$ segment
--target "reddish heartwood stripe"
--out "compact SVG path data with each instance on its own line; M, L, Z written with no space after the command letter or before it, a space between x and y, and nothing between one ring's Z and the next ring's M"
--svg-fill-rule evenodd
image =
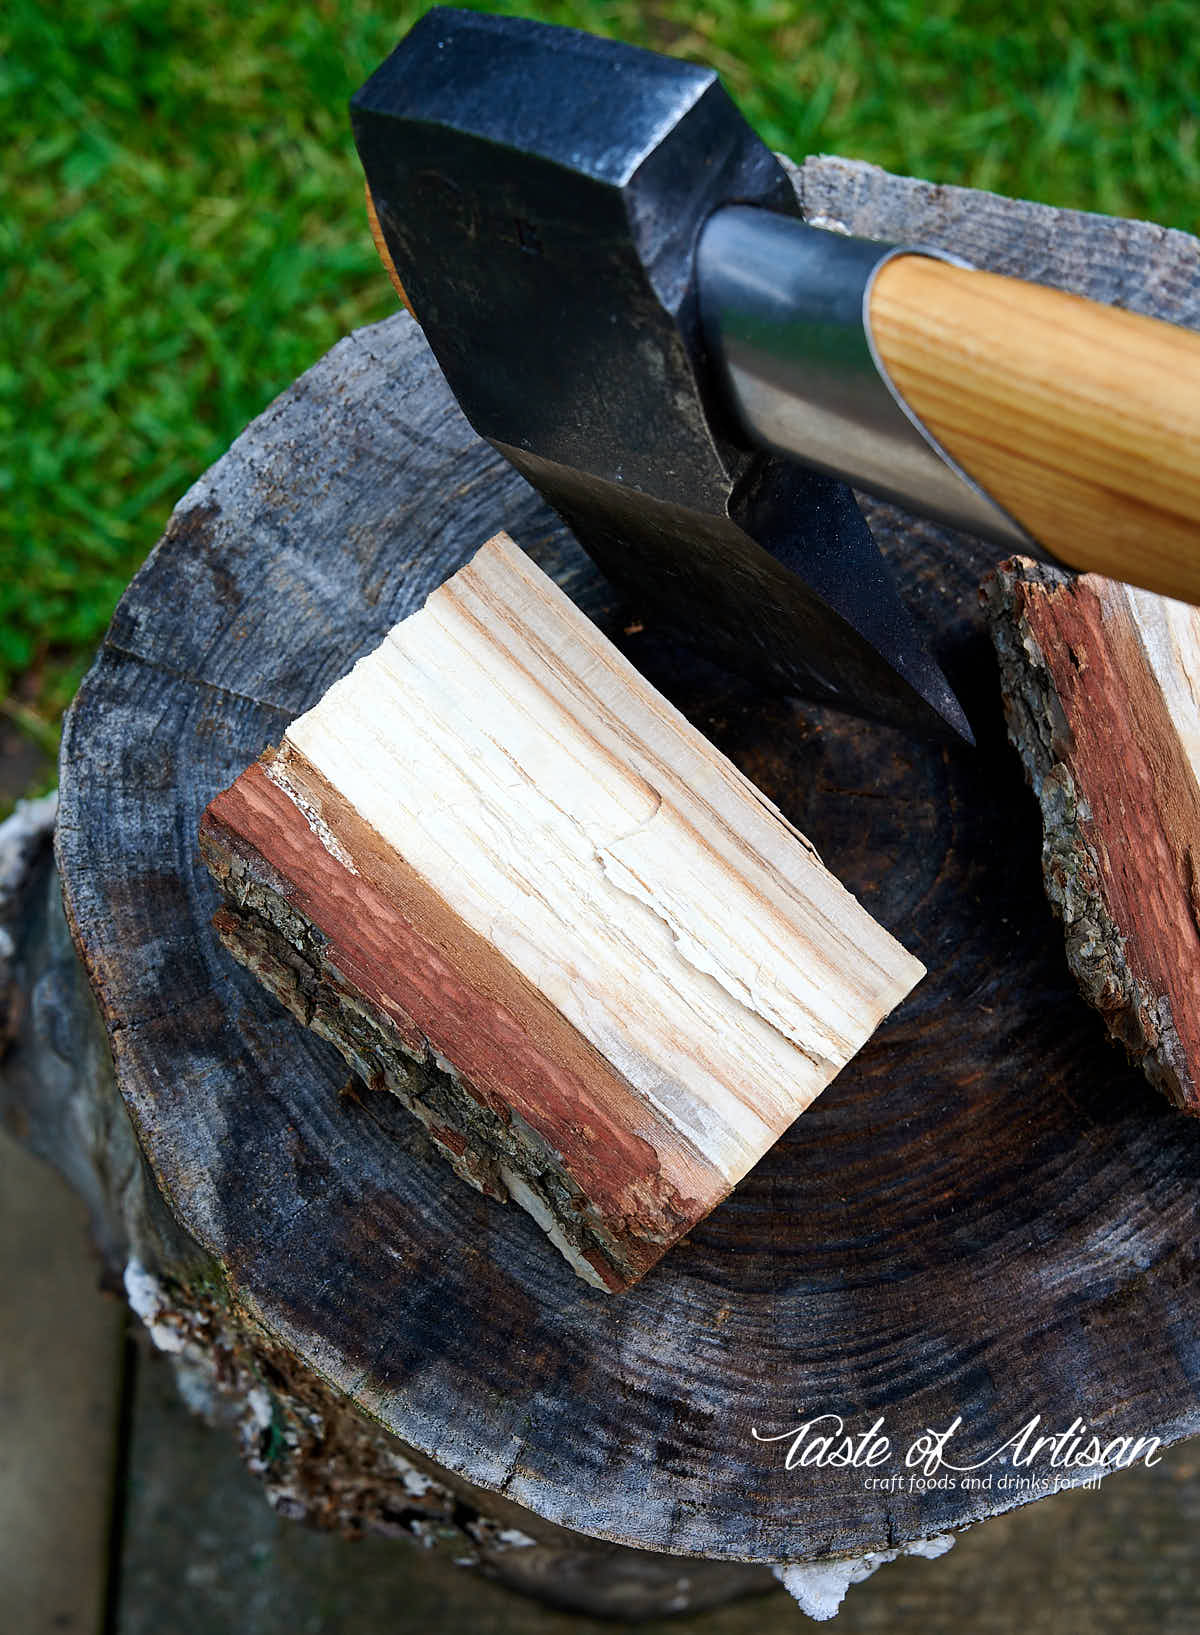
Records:
M328 850L290 797L256 764L212 802L202 821L266 864L273 887L286 886L287 899L327 938L326 960L372 1005L384 1013L411 1046L424 1038L457 1069L471 1095L505 1119L517 1112L561 1158L562 1165L619 1235L648 1264L727 1193L729 1184L635 1094L625 1079L497 951L458 917L419 875L376 834L294 749L288 748L287 779L316 811L361 872L353 873Z

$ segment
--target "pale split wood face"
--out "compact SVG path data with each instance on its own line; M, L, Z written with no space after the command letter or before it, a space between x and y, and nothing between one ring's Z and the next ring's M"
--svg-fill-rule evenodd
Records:
M280 746L212 804L204 822L211 863L231 896L230 849L264 889L275 889L322 937L341 1005L358 1005L411 1056L428 1054L454 1085L434 1117L419 1097L405 1096L464 1178L526 1206L582 1275L609 1288L630 1283L730 1190L828 1083L924 972L845 890L781 814L664 699L506 536L497 536L289 728ZM353 1057L343 1030L319 1002L316 1021ZM464 1098L491 1110L493 1126L462 1115ZM232 925L225 940L265 974Z

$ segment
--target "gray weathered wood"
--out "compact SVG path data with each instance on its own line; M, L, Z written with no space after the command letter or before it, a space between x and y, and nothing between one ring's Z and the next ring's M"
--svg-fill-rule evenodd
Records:
M1195 1286L1200 1130L1172 1115L1110 1048L1098 1020L1076 995L1039 879L1037 813L1004 737L996 676L975 596L996 552L877 505L869 513L909 601L975 721L979 753L919 745L894 732L760 695L674 652L647 630L621 637L634 659L782 807L869 910L924 960L932 975L742 1187L630 1295L608 1302L544 1254L535 1226L446 1182L383 1096L352 1084L332 1050L296 1026L220 949L208 925L216 897L196 858L196 820L205 803L490 534L503 525L613 634L633 623L552 518L458 417L410 320L401 316L346 340L267 411L181 503L165 537L125 598L66 728L58 851L75 937L108 1027L122 1096L163 1198L206 1259L227 1310L249 1312L276 1349L438 1467L574 1531L660 1550L762 1562L854 1554L945 1532L1019 1501L1002 1491L865 1492L860 1470L785 1471L779 1445L753 1439L831 1409L862 1429L881 1413L899 1444L963 1415L962 1456L979 1457L1033 1415L1170 1439L1200 1430L1200 1337ZM1199 247L1186 236L901 180L839 160L811 160L798 174L806 210L866 235L925 239L1012 271L1200 326Z

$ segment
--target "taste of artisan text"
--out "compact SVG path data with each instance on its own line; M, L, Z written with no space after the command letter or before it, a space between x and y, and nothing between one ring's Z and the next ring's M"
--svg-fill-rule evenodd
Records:
M944 1471L963 1474L1007 1459L1014 1468L1028 1468L1039 1462L1057 1470L1124 1468L1139 1461L1149 1466L1159 1463L1160 1438L1117 1436L1103 1442L1077 1415L1065 1430L1038 1435L1043 1415L1035 1413L1016 1433L978 1459L956 1462L946 1451L963 1426L961 1415L942 1431L928 1428L909 1442L903 1453L904 1465L930 1478ZM867 1429L854 1434L838 1414L825 1412L785 1431L767 1434L751 1428L756 1441L786 1443L785 1469L850 1467L870 1470L887 1464L901 1451L884 1432L885 1420L882 1415Z

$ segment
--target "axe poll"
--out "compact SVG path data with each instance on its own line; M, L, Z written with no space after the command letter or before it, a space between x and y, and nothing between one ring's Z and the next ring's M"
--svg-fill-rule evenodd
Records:
M1200 602L1200 335L988 272L934 249L878 244L805 224L785 169L748 126L711 70L575 30L441 7L426 14L353 98L350 111L381 252L470 422L546 497L611 580L713 658L760 681L911 729L972 737L961 707L902 604L848 484L996 542Z

